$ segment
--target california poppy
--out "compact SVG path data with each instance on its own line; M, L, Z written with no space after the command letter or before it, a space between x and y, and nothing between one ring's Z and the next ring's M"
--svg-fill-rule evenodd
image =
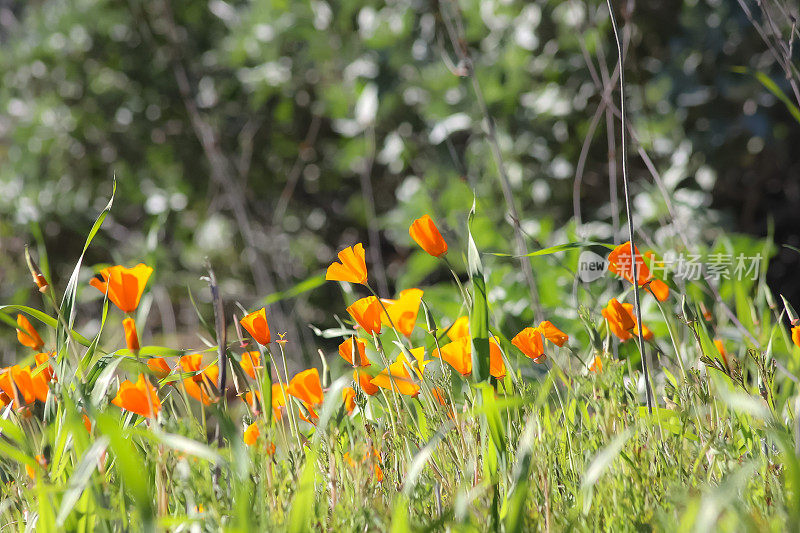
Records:
M351 365L365 367L371 364L366 355L366 343L361 339L353 337L347 339L339 345L338 350L341 357ZM354 353L358 354L357 361L354 365ZM355 339L355 353L354 351L354 338Z
M43 403L46 403L49 392L49 383L51 380L53 375L51 365L47 362L43 362L30 370L32 391L37 400Z
M430 216L426 214L412 223L409 229L409 233L413 240L431 256L438 257L446 253L448 248L438 229Z
M535 328L527 327L518 333L512 340L512 344L521 350L523 354L532 359L537 363L543 363L546 359L543 342L542 333L539 328Z
M543 321L539 324L538 328L546 339L560 347L562 347L567 342L569 338L567 334L560 330L549 321Z
M147 364L148 368L155 374L158 379L163 379L169 374L171 370L165 359L161 357L148 358Z
M260 353L257 351L249 351L242 354L240 365L247 375L249 375L252 379L256 379L256 369L261 368L260 359Z
M383 300L386 312L381 308L380 318L383 325L390 326L393 324L396 329L406 337L410 337L416 323L421 300L423 295L423 291L416 288L401 290L400 297L396 300Z
M135 384L127 380L121 383L116 397L112 401L113 404L118 406L125 410L138 414L145 417L153 417L161 410L161 403L154 386L149 383L142 373Z
M372 384L381 388L393 390L401 394L411 396L415 396L419 394L420 388L414 381L407 368L407 361L404 355L400 354L395 363L390 364L388 368L379 373L376 377L371 380Z
M308 413L308 418L301 410L300 417L303 419L310 422L318 417L313 407L322 403L323 399L323 394L319 374L317 368L312 368L301 372L294 376L287 387L286 392L290 395L301 400Z
M441 350L434 350L433 357L441 358L449 364L458 372L464 376L470 375L472 371L472 344L471 340L468 336L459 338L447 344L441 346ZM490 339L490 375L501 380L506 374L506 370L501 351L494 339Z
M463 337L442 346L438 349L433 351L432 356L443 359L458 372L464 376L470 375L472 371L471 348L471 339L468 337Z
M469 337L469 316L460 316L450 327L447 331L447 336L453 341L465 337Z
M267 321L265 307L258 310L247 315L240 320L241 324L256 341L263 346L269 344L271 337L269 326Z
M274 417L277 421L281 419L281 407L285 406L287 401L286 392L286 387L279 383L274 383L271 388L271 395L272 399L271 401Z
M381 315L382 309L381 304L377 297L373 296L369 296L356 301L346 309L353 318L364 330L367 334L380 333L381 329Z
M425 360L424 357L425 350L424 347L410 348L409 351L414 358L414 362L413 366L410 361L409 364L421 380L426 365L432 361L430 360Z
M23 345L39 352L44 346L44 342L30 321L23 314L17 314L17 340Z
M800 347L800 326L796 326L791 329L791 337L793 342L796 346Z
M379 387L371 383L372 377L368 372L364 370L356 369L353 374L353 380L358 383L359 386L363 392L369 396L376 394L379 390Z
M633 284L631 248L631 243L629 241L616 247L608 256L608 270L613 273L619 275ZM666 300L669 294L669 288L663 281L653 278L647 265L635 246L636 261L636 265L638 276L638 284L642 286L649 283L649 288L660 302Z
M251 446L255 444L257 440L260 435L260 431L256 423L251 423L246 429L243 435L243 441L247 446Z
M183 384L187 394L206 405L208 405L212 402L213 398L211 394L216 390L216 385L219 375L219 369L216 364L211 364L201 371L202 358L202 354L192 354L180 357L179 364L183 372L191 372L196 374L183 380Z
M103 280L93 277L89 283L101 292L108 295L108 299L125 313L131 313L137 308L146 284L153 271L151 267L141 263L129 269L119 265L102 269L99 273Z
M4 369L0 375L0 387L3 391L10 399L14 399L14 408L17 409L24 405L32 403L36 398L30 368L17 365Z
M340 262L334 262L328 267L325 279L329 281L343 281L367 285L367 269L365 259L365 253L363 244L359 243L354 246L346 248L338 253L338 258Z
M597 355L595 355L595 356L592 363L589 368L590 372L598 373L602 372L603 368L603 366L602 359Z
M355 399L356 395L354 388L350 387L345 387L342 392L343 399L347 413L351 415L354 409L355 409L356 405Z
M633 330L637 327L637 322L633 312L633 304L621 303L615 298L611 298L606 308L601 311L602 316L606 318L610 331L624 342L638 335ZM650 341L653 337L653 332L643 324L643 338Z
M126 317L123 321L123 325L127 348L137 354L140 348L139 344L138 335L135 324L135 321L130 317Z

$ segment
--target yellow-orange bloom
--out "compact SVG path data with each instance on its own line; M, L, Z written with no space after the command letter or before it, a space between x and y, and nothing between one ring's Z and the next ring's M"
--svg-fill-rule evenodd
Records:
M549 321L543 321L539 324L538 328L546 339L560 347L562 347L567 342L569 338L567 334L560 330Z
M602 359L597 355L596 354L592 363L589 368L590 372L598 373L602 372L603 368L603 366Z
M393 390L401 394L411 396L415 396L419 394L420 388L414 381L406 366L407 361L404 355L400 354L395 363L390 364L388 368L384 370L370 381L374 385L386 389Z
M140 374L136 384L126 380L121 383L117 395L111 402L123 409L140 415L140 416L152 418L157 415L161 408L161 403L156 390L146 379L144 375Z
M354 283L367 284L367 269L365 259L365 253L363 244L359 243L354 246L346 248L338 253L338 258L340 262L334 262L328 267L325 279L329 281L344 281Z
M318 417L314 409L314 407L322 403L323 399L323 394L319 374L317 368L312 368L301 372L294 376L287 387L286 392L290 395L301 400L308 411L310 417L306 417L301 410L300 417L305 420L311 422Z
M251 446L255 444L257 440L260 435L260 431L256 423L251 423L246 429L243 435L243 441L247 446Z
M630 241L628 241L616 247L608 256L608 270L613 273L621 276L628 281L633 283L631 247ZM638 273L638 284L642 286L649 283L649 287L656 298L660 301L665 301L669 295L669 288L663 281L653 278L649 269L639 252L638 247L634 247L636 256L636 266Z
M364 331L368 334L378 334L381 330L381 314L382 310L380 301L374 296L370 296L359 299L346 309L347 311Z
M171 370L165 359L162 357L156 357L148 359L147 364L148 367L154 374L158 379L163 379L169 374Z
M363 367L370 366L371 363L366 355L366 343L361 339L355 337L355 344L356 352L358 356L357 363L354 363L354 346L353 341L354 337L352 337L347 339L339 345L338 349L339 355L351 365Z
M281 416L281 407L285 406L287 401L286 392L286 387L279 383L277 383L272 385L272 400L271 402L274 416L276 420L280 420Z
M543 338L541 329L528 327L518 333L512 340L512 344L521 350L523 354L532 359L537 363L542 363L546 360L546 356L544 352Z
M381 307L380 317L382 324L391 327L392 323L398 331L406 337L410 337L416 323L421 300L423 295L423 291L417 288L414 288L401 291L400 296L397 300L383 300L386 311L385 313Z
M791 329L791 337L793 342L796 346L800 347L800 326L796 326Z
M356 405L355 399L356 395L354 388L350 387L346 387L342 392L343 399L347 413L351 415L354 409L355 409Z
M413 240L431 256L438 257L446 253L448 248L446 243L430 216L426 214L412 223L409 229L409 233Z
M258 351L251 351L243 353L240 365L244 372L253 379L256 379L256 369L261 369L260 354Z
M633 304L621 303L615 298L611 298L606 308L601 311L602 316L606 318L610 331L624 342L638 335L633 331L637 326L637 322L633 312ZM654 336L651 330L643 324L642 330L644 340L651 340Z
M125 313L131 313L137 308L146 284L153 271L151 267L141 264L129 269L119 265L102 269L99 274L103 279L92 278L90 284L104 294L108 292L108 299Z
M267 321L265 307L258 310L247 315L240 320L241 324L258 343L264 346L270 343L271 337L269 326Z
M32 403L36 398L30 368L15 365L9 368L4 369L0 375L0 387L9 398L14 400L14 408L17 409L24 405Z
M434 350L432 356L442 359L452 366L455 370L464 376L470 375L472 371L472 345L471 340L468 336L459 338L447 344L441 346L441 350ZM499 347L493 339L490 340L490 375L501 380L506 374L506 368L502 357L502 353Z
M192 354L180 357L179 364L183 372L191 372L196 374L183 380L184 387L188 395L201 402L205 405L209 405L213 400L212 394L215 389L219 374L219 367L215 364L211 364L201 371L202 358L202 354Z
M359 387L369 396L376 394L380 389L370 381L374 378L365 370L355 369L353 375L353 380L358 383Z
M123 320L123 325L127 348L132 352L136 353L140 350L138 335L134 321L132 317L128 317Z
M17 340L23 345L39 352L43 347L44 343L37 331L28 319L23 314L17 314Z
M454 322L452 326L448 329L447 334L451 341L454 341L461 338L470 336L469 329L469 316L461 316Z

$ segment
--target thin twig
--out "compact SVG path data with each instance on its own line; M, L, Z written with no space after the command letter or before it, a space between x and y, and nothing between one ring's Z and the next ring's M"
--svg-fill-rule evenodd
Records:
M630 243L631 263L635 309L637 319L639 346L645 383L647 408L651 415L653 410L653 392L650 384L649 369L649 363L644 343L643 328L638 281L638 265L634 242L634 226L631 208L627 162L627 136L626 132L627 122L625 103L624 59L622 46L611 0L606 0L609 12L618 53L619 61L621 140L622 172L624 193Z

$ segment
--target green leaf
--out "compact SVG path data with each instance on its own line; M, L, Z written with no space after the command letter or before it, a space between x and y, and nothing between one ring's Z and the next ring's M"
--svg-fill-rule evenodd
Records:
M101 436L94 442L84 455L81 461L74 470L70 478L68 487L63 496L58 514L56 519L58 527L63 527L64 522L85 489L97 465L100 458L104 453L109 442L109 438Z
M515 257L513 258L528 257L543 256L578 248L583 248L595 246L601 246L610 249L614 249L614 246L609 244L595 241L584 241L580 242L571 242L553 246L539 250L523 255L518 255L505 253L491 252L487 252L488 254L500 257Z
M800 110L767 74L760 71L753 71L745 67L734 67L732 70L737 73L744 74L749 74L756 78L762 85L783 103L798 123L800 123Z
M583 513L587 515L591 506L593 492L593 488L602 475L611 465L620 453L627 442L633 433L628 429L615 437L610 443L596 454L584 473L581 488L584 497L583 504Z

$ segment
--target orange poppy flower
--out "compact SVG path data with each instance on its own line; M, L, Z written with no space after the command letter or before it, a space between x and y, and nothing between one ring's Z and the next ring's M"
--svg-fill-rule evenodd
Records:
M448 401L444 393L443 388L436 386L431 389L431 392L435 400L442 406L447 406Z
M256 341L263 346L269 344L271 337L269 326L267 321L265 307L258 310L247 315L240 320L241 324Z
M28 372L31 374L31 385L33 393L37 400L43 403L46 403L48 394L50 393L49 384L52 378L52 369L49 363L41 363Z
M30 321L23 314L17 314L17 340L23 345L39 352L44 346L44 342Z
M121 383L117 395L111 402L123 409L140 415L140 416L152 418L157 415L161 408L161 403L155 387L149 383L143 374L140 374L135 385L127 380Z
M261 369L260 354L258 351L250 351L244 353L241 360L240 365L247 375L249 375L252 379L256 379L256 369Z
M156 357L148 359L147 364L148 368L153 372L158 379L163 379L170 374L171 370L165 359L162 357Z
M415 396L419 394L420 388L414 381L407 368L407 361L404 355L400 354L395 363L390 364L388 368L384 370L370 381L374 385L386 389L393 390L401 394L411 396Z
M726 368L730 368L728 360L728 354L724 346L723 342L719 339L715 339L714 342L715 346L719 352Z
M359 386L369 397L375 394L381 389L375 385L371 383L372 377L368 372L358 369L354 371L353 376L353 380L358 383Z
M633 329L637 327L637 322L633 312L633 304L621 303L615 298L611 298L606 308L601 311L602 316L606 319L610 330L615 335L623 342L635 337L638 333ZM644 325L642 326L644 340L651 340L654 336L651 330Z
M341 357L351 365L363 367L370 366L371 363L366 355L366 343L362 339L352 337L347 339L339 345L338 350ZM353 340L354 338L358 356L358 363L354 364L354 349Z
M123 325L127 348L134 353L138 353L140 347L139 344L138 335L134 321L132 317L128 317L123 320Z
M512 340L512 344L521 350L523 354L532 359L537 363L543 363L547 357L544 352L543 338L541 329L528 327L518 333Z
M432 361L430 360L424 360L424 354L425 350L424 347L420 347L416 348L412 348L409 350L414 358L415 362L412 366L410 361L409 364L420 379L422 379L423 372L426 365Z
M367 269L365 259L365 253L363 244L359 243L354 246L346 248L338 253L338 258L340 262L334 262L328 267L325 279L329 281L343 281L367 285Z
M448 329L447 334L451 341L470 336L469 329L469 316L461 316L454 322L452 326Z
M603 368L603 366L602 359L598 356L596 355L592 363L589 368L590 372L598 373L602 372Z
M631 243L629 241L616 247L608 256L608 270L613 273L619 275L633 284L631 248ZM638 273L638 280L640 287L649 283L650 289L659 301L665 301L669 294L669 288L663 281L653 278L647 265L642 257L639 253L638 247L635 247L636 261L636 266Z
M345 387L342 392L343 399L347 413L351 415L356 406L355 397L356 399L356 394L354 388L350 387Z
M244 432L243 438L244 443L248 446L253 446L257 440L260 435L260 431L256 423L253 423L248 426Z
M14 408L17 409L24 405L32 403L36 398L30 368L15 365L9 368L4 369L0 375L0 388L10 399L14 399Z
M442 346L438 349L433 351L432 356L443 359L458 372L464 376L470 375L472 371L471 348L471 339L468 337L463 337Z
M560 330L549 321L543 321L539 324L538 328L546 339L560 347L561 347L568 341L569 337L564 332Z
M422 217L415 220L411 225L409 229L409 233L413 240L431 256L438 257L446 253L448 249L447 244L440 233L430 216L426 214Z
M381 319L382 307L377 297L373 296L369 296L364 298L359 299L346 309L347 311L364 331L368 334L378 334L381 330Z
M322 403L324 397L318 370L315 367L301 372L294 376L290 381L286 391L290 395L295 397L307 403L314 405Z
M464 376L470 375L472 371L472 343L470 337L462 337L442 346L440 350L434 350L432 356L442 359L452 366L455 370ZM490 341L490 375L501 380L506 374L506 368L502 357L502 353L499 347L492 338Z
M119 265L102 269L99 274L103 279L92 278L90 284L104 294L108 292L108 299L125 313L131 313L137 308L146 284L153 271L151 267L141 263L129 269Z
M35 457L37 464L42 468L46 468L48 463L45 457L38 453ZM36 478L36 470L32 467L26 463L25 468L26 472L30 479L35 480Z
M216 389L216 385L219 375L219 367L215 364L211 364L201 371L202 358L202 354L192 354L180 357L179 364L183 372L192 372L196 374L182 381L188 395L201 402L205 405L209 405L215 399L211 395Z
M800 326L796 326L791 329L791 337L793 342L796 346L800 347Z
M382 324L390 327L393 323L398 331L406 337L410 337L416 323L421 300L423 295L423 291L417 288L414 288L401 291L400 296L397 300L383 300L386 311L384 313L382 307L380 317Z
M82 417L83 424L85 428L88 433L91 433L92 423L88 416L85 414L83 414Z

